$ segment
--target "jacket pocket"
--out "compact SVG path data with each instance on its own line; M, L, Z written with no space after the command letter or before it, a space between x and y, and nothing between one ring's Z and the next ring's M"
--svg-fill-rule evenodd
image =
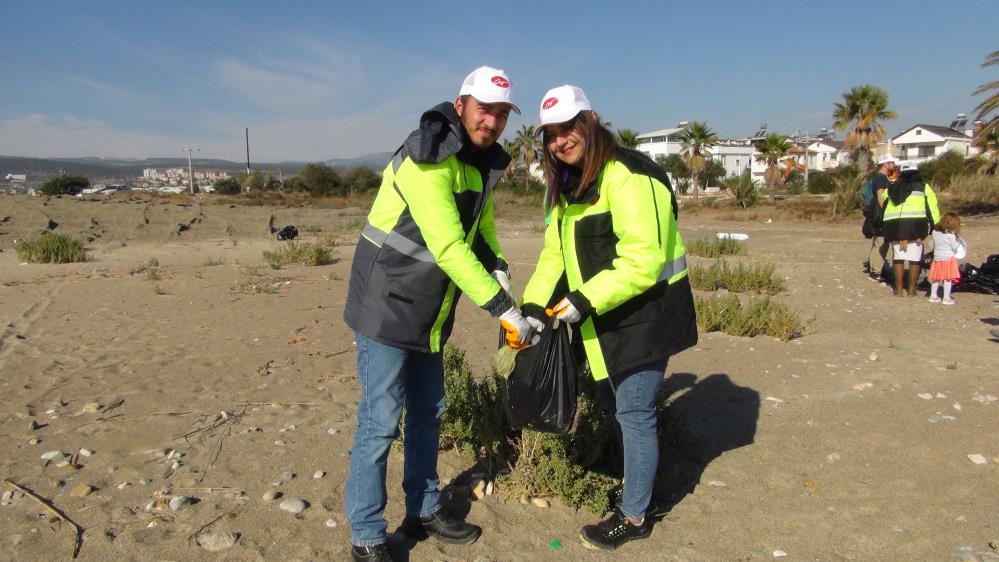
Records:
M616 246L618 239L613 230L611 214L608 212L595 215L589 215L577 221L574 228L577 258L581 274L584 282L591 278L601 271L612 267L613 260L617 258Z

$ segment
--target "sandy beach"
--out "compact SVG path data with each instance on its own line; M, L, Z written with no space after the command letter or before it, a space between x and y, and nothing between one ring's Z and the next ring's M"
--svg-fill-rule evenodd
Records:
M80 560L345 560L350 544L341 501L358 397L351 332L341 320L354 244L366 213L363 208L257 207L208 204L206 199L118 197L92 200L0 196L0 464L2 476L44 498L84 529ZM464 548L424 541L403 555L411 561L606 560L972 560L999 560L999 344L987 334L999 321L999 297L958 292L953 308L930 304L924 298L895 298L860 271L869 243L860 236L859 222L795 221L762 207L749 222L720 221L707 214L681 215L681 230L688 240L724 231L749 234L747 262L774 262L787 288L778 298L799 311L808 324L806 336L789 342L702 332L698 346L672 359L666 376L671 414L684 421L686 448L663 457L691 474L688 492L646 539L611 554L586 550L577 538L579 527L597 518L554 502L546 510L495 494L472 503L468 519L485 529L479 542ZM8 498L0 510L0 559L34 561L69 559L73 550L73 529L51 523L30 497ZM539 209L499 206L499 234L519 289L531 273L542 242ZM261 252L279 247L269 228L295 224L305 240L334 239L336 264L268 269ZM20 264L13 241L39 233L56 222L56 232L85 239L92 261L61 265ZM452 342L463 348L477 372L485 372L495 350L497 322L463 298ZM997 249L999 217L965 218L962 233L971 247L966 261L977 265ZM392 530L402 520L401 451L391 452L387 516ZM440 455L441 478L451 479L470 467L472 461L451 450ZM196 535L239 535L234 546L213 552L198 545ZM283 500L299 498L308 506L298 517L280 508Z

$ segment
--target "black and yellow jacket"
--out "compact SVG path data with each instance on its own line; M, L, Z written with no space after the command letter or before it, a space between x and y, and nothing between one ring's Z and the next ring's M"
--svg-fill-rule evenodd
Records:
M933 225L940 221L940 213L935 192L929 184L924 182L918 170L901 172L899 179L882 194L883 214L882 231L886 241L921 240L930 234Z
M462 292L496 317L513 305L512 300L489 272L507 267L496 238L491 191L511 159L496 143L483 151L473 151L453 104L445 102L422 114L420 128L412 132L385 169L383 179L355 251L344 316L346 323L358 333L387 345L425 352L440 352L451 333L457 300Z
M578 198L566 197L567 189L553 212L537 267L525 290L524 311L536 315L541 307L549 306L566 296L583 315L579 328L583 348L594 378L600 380L668 357L694 345L697 337L693 300L688 278L684 244L678 228L676 204L668 179L662 169L640 152L619 148L617 157L607 163L594 183Z

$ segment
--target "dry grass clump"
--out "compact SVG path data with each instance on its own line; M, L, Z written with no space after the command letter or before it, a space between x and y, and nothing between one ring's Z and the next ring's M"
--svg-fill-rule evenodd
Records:
M695 307L698 325L705 332L720 331L734 336L747 337L765 335L788 341L803 335L805 327L798 313L778 302L766 297L751 300L748 305L743 305L736 295L719 296L713 295L709 297L695 297Z
M745 255L747 252L745 245L741 242L733 239L704 238L693 240L686 245L686 251L693 255L702 257L715 258L724 255Z
M88 261L89 257L85 252L82 242L65 235L48 232L37 238L17 241L15 245L15 251L19 259L31 263L71 263Z
M969 215L993 213L999 211L999 176L965 175L955 177L948 190L949 198L949 208L961 215Z
M734 266L729 265L724 259L719 259L707 268L696 264L692 265L688 271L692 288L705 291L714 291L722 288L734 293L753 292L761 294L772 295L779 293L784 287L783 280L774 275L776 266L771 263L754 264L749 266L739 263Z
M330 246L290 241L276 251L263 251L264 259L272 269L280 269L283 265L294 264L301 264L309 266L319 266L333 263Z

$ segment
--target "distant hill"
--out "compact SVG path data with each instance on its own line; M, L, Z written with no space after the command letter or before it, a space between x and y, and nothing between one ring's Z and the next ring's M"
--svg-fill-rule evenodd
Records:
M328 165L339 168L353 168L362 166L366 166L380 172L388 163L392 159L393 152L378 152L350 159L331 159L325 161Z
M41 176L51 176L61 172L74 175L85 175L91 178L132 178L141 176L144 169L186 167L188 163L186 157L132 159L88 157L74 158L39 158L0 156L0 180L8 173ZM350 159L330 159L325 163L338 168L352 168L362 166L367 166L379 171L387 164L393 153L386 152L372 154ZM198 169L207 168L225 170L233 174L245 173L246 163L218 159L192 158L192 166ZM251 167L256 170L275 171L279 168L285 177L297 174L307 163L299 161L283 161L274 163L258 162L251 163Z

